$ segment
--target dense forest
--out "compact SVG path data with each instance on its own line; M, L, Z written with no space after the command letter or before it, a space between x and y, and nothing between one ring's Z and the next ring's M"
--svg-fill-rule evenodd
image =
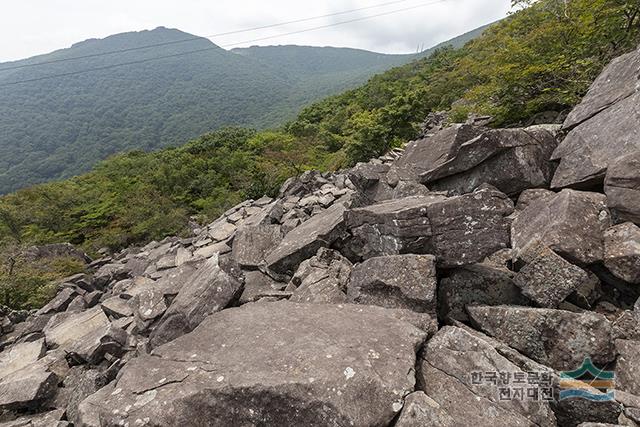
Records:
M65 241L79 245L91 253L104 246L114 249L185 232L192 216L204 224L241 200L274 193L285 178L309 169L333 170L375 156L415 137L424 118L431 111L448 110L452 120L464 120L469 113L493 115L497 126L523 125L541 113L567 111L578 102L606 63L619 54L634 49L640 41L639 4L629 0L542 0L537 2L516 1L522 9L486 30L483 35L460 48L441 48L428 57L394 69L373 78L363 86L309 106L281 129L266 131L229 128L207 134L181 147L150 153L138 151L117 155L101 163L89 173L69 180L34 186L0 198L0 238L5 246Z
M262 49L225 50L204 39L177 30L159 28L155 30L120 34L99 40L89 40L50 54L0 65L0 194L49 180L66 178L87 171L99 161L119 152L138 149L146 151L184 144L188 140L226 125L238 125L262 128L281 124L292 118L301 107L321 98L361 84L374 74L415 59L417 55L388 55L352 49L285 47L275 48L277 54L262 54ZM292 67L289 61L277 61L284 56L311 64L323 63L323 67ZM68 76L39 80L43 77L68 74ZM83 70L96 70L87 73L73 74Z

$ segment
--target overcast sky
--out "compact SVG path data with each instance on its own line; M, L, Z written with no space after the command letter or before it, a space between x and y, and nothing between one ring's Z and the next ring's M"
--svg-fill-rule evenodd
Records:
M58 49L89 38L101 38L116 33L154 28L160 26L175 28L200 36L204 36L383 4L395 0L327 0L321 1L285 0L69 0L3 0L0 16L0 62L24 58ZM411 53L421 44L428 47L505 16L509 10L510 0L439 0L407 0L381 7L263 30L212 38L213 42L222 46L394 11L419 6L413 9L361 21L294 35L287 35L242 45L263 45L286 44L351 47L390 53Z

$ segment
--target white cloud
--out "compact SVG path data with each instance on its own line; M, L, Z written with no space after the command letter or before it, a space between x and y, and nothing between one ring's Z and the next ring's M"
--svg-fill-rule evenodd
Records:
M175 1L161 0L111 0L107 2L95 0L4 0L0 22L0 61L12 60L49 52L89 38L100 38L117 33L166 26L203 36L381 4L393 0L330 0L311 2L288 0L188 0ZM389 15L304 33L274 38L250 44L291 44L325 46L344 46L391 53L405 53L414 51L418 45L423 44L428 47L505 16L510 9L510 0L445 0L439 3ZM435 0L408 0L398 4L269 29L214 38L213 43L225 45L302 30L433 2Z

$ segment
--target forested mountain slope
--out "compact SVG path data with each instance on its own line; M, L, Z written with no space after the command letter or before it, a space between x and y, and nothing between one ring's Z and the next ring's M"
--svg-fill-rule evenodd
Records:
M177 30L160 27L154 30L119 34L102 39L88 40L49 54L0 65L0 194L44 181L69 177L88 170L97 162L112 154L133 149L150 150L180 144L205 132L232 125L263 127L279 125L292 118L301 107L321 98L360 84L376 73L415 59L414 55L387 55L349 49L317 48L290 46L276 48L281 54L307 66L294 68L290 62L271 61L251 51L229 52L208 41ZM67 77L39 80L44 77L63 74ZM101 70L75 74L92 68Z

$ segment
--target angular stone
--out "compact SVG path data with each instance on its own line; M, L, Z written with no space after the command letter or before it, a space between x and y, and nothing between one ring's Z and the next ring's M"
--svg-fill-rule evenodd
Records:
M638 117L638 107L640 99L638 67L640 63L640 51L636 51L613 60L596 80L583 100L570 114L564 124L565 129L573 129L554 152L553 159L562 159L553 181L554 188L597 184L601 183L608 169L621 156L637 152L640 147L640 121Z
M232 256L239 265L245 268L256 268L263 263L265 259L278 245L282 240L282 234L279 225L244 225L238 229L232 247Z
M61 421L65 415L65 411L61 409L55 410L39 414L21 417L15 420L6 422L0 422L0 427L65 427L68 425L65 421Z
M607 171L604 190L607 197L607 204L617 218L624 221L631 221L640 225L640 150L625 156L620 157L610 164Z
M300 266L291 280L291 284L296 288L290 299L291 302L310 303L331 303L338 304L347 302L346 290L352 268L351 263L338 252L325 248L321 248L315 256L303 262Z
M52 313L65 311L68 306L71 302L78 294L73 288L65 287L59 291L55 297L47 304L36 312L36 315L42 315Z
M100 307L96 307L81 313L65 313L54 316L43 330L48 346L62 349L69 353L73 353L88 363L96 363L100 361L105 353L118 354L126 341L126 333L120 329L112 327L106 315Z
M544 248L531 262L521 269L515 277L514 283L522 290L522 294L530 299L538 306L548 308L556 308L573 292L580 288L582 284L589 281L589 275L582 269L568 262L548 248Z
M344 213L346 209L344 205L338 203L333 205L321 215L314 216L287 234L279 245L267 256L266 263L270 269L280 274L293 273L301 262L311 257L322 247L328 247L344 234Z
M131 300L124 299L119 296L115 296L110 298L109 298L102 302L101 306L105 313L115 318L128 317L133 315L134 309L132 305Z
M367 207L348 210L345 215L346 223L351 235L346 245L346 250L353 261L386 255L393 255L410 253L436 255L439 267L451 267L476 263L499 250L509 246L509 224L506 217L513 212L513 203L502 193L489 187L483 187L470 194L448 198L440 194L423 197L414 197L389 201Z
M58 379L56 375L48 370L42 363L36 362L28 365L19 370L10 373L2 378L0 382L0 410L6 409L10 410L23 409L35 409L52 397L57 386Z
M638 88L638 69L640 69L640 51L635 51L616 58L604 69L600 75L591 86L587 94L582 100L580 104L574 108L568 116L563 126L567 130L587 120L620 101L625 99L637 92Z
M393 198L393 189L390 187L385 178L389 170L389 165L367 163L359 163L348 171L349 178L356 188L358 193L358 205L366 205Z
M518 212L522 211L529 207L530 205L539 200L546 200L547 203L558 194L550 190L544 189L529 189L522 192L519 197L516 205L514 209Z
M591 357L595 364L607 364L616 359L612 341L612 326L604 316L592 312L577 313L561 310L505 306L490 307L486 306L471 306L467 310L472 322L489 335L503 342L534 360L557 370L573 370L579 368L586 357Z
M94 393L109 383L108 375L95 369L89 369L84 366L73 366L65 377L56 395L54 406L60 408L65 408L66 419L78 426L78 407L82 400Z
M437 282L435 257L428 255L394 255L368 259L354 267L350 277L347 294L350 302L368 305L376 305L388 308L395 308L406 309L436 316L436 292Z
M528 207L518 214L512 224L512 244L514 251L514 257L520 258L529 263L539 250L546 246L565 258L582 265L587 265L603 260L604 254L603 232L611 225L610 216L606 207L606 196L596 193L564 190L551 199L543 198L531 203Z
M456 124L441 131L430 137L411 142L406 146L403 154L394 164L391 173L396 176L401 180L410 180L417 181L421 175L429 171L443 167L450 158L454 157L464 143L473 139L480 135L485 129L463 124Z
M337 425L388 425L402 407L403 396L413 391L415 380L413 372L417 351L427 336L423 331L395 317L394 311L380 308L349 305L301 304L281 302L266 304L249 304L212 315L191 333L154 350L153 355L136 358L123 368L117 380L84 401L79 408L81 425L96 425L98 420L107 425L116 425L131 413L132 419L151 419L156 426L179 426L185 420L194 425L304 425L316 426Z
M31 342L26 342L18 343L0 353L0 379L5 377L11 373L15 372L39 360L46 352L46 347L43 339L42 339Z
M177 266L176 262L176 258L175 254L169 254L160 258L156 263L156 269L159 271L165 270L167 269L174 268Z
M466 310L467 305L525 305L528 300L521 295L520 289L513 282L514 273L505 269L482 264L475 264L467 266L460 267L453 270L448 277L441 279L438 291L438 299L439 317L445 319L453 319L465 322L469 320Z
M617 360L615 372L616 372L616 389L635 395L640 396L640 341L616 340L616 349L619 355Z
M213 244L208 246L204 246L197 249L194 253L194 258L198 259L205 258L211 258L215 253L223 254L231 252L231 248L224 241L219 243Z
M319 189L324 185L328 183L327 179L325 179L319 171L306 171L300 176L289 178L281 187L279 194L279 198L285 198L289 196L302 196L306 194L309 194Z
M110 282L122 280L130 277L131 270L123 264L113 263L102 265L94 275L94 280L97 287L101 289Z
M555 414L559 426L575 426L582 422L588 421L615 422L621 412L620 404L613 401L594 401L583 399L570 399L558 400L560 376L557 372L528 358L504 343L481 333L459 322L455 322L456 325L476 338L489 344L501 355L527 373L532 372L548 375L551 381L550 386L554 388L553 393L555 400L550 403ZM603 394L583 382L584 388L594 394ZM510 384L515 385L511 379Z
M266 295L276 291L281 291L285 286L285 284L276 281L266 274L258 270L253 271L248 271L244 273L245 280L243 292L239 300L239 304L245 304L251 302L255 302Z
M414 427L427 426L450 427L454 427L458 425L454 419L442 409L442 406L421 391L417 391L407 396L401 413L394 427Z
M215 242L219 242L224 241L230 238L234 234L236 230L236 226L228 222L224 221L224 222L217 223L209 233L209 235Z
M510 246L510 222L506 217L513 213L514 207L512 201L503 193L490 186L481 186L472 193L457 197L450 198L440 203L435 203L428 207L428 213L433 233L433 239L438 266L445 267L453 267L481 262L486 257Z
M433 415L440 419L453 419L456 423L443 425L465 425L482 427L511 426L521 425L532 426L555 426L556 422L554 414L548 404L544 402L500 399L499 386L484 382L479 385L473 384L472 372L508 372L512 375L523 372L520 368L502 355L488 342L459 328L446 326L437 333L426 345L418 365L418 384L420 389L439 406L432 409Z
M77 295L69 304L66 311L69 312L79 312L83 311L87 308L87 304L85 299L82 295Z
M538 187L548 187L555 169L549 160L557 144L555 130L544 126L535 126L527 129L505 129L491 130L460 145L435 167L423 172L420 177L422 183L435 191L450 190L458 194L469 193L482 184L489 184L509 195L516 195L526 189Z
M617 277L627 282L634 284L640 284L640 228L632 223L625 223L609 228L604 235L605 248L604 263L608 270Z
M177 250L175 258L175 265L178 267L192 260L193 259L193 255L191 251L191 250L181 247L180 246Z
M619 157L640 151L640 115L638 109L640 102L640 91L620 101L573 129L553 153L552 160L561 160L552 181L551 188L560 188L571 187L575 188L601 185L604 181L607 170Z
M215 255L205 262L203 266L193 273L181 288L176 297L161 319L159 324L150 336L151 343L154 347L170 341L193 330L198 325L209 315L225 308L233 301L239 297L242 289L242 282L222 269L219 260L219 256Z

